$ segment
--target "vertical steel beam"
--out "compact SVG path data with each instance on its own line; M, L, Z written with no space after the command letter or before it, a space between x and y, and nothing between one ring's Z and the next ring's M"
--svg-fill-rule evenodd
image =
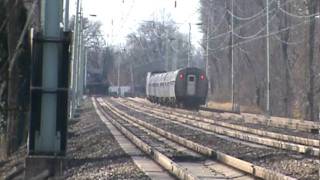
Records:
M77 72L78 54L78 46L79 40L78 42L79 24L79 18L80 4L80 0L77 0L76 10L76 14L74 23L73 46L72 70L71 74L72 78L71 85L71 94L73 94L69 97L71 97L70 117L73 117L75 108L76 106L76 98L77 76L76 77Z
M190 67L190 57L191 43L191 23L189 23L189 28L188 43L188 50L187 54L188 52L187 61L187 67Z
M81 83L81 74L82 56L82 46L83 42L82 35L82 26L83 20L82 15L83 17L82 9L82 5L80 5L79 21L78 34L78 41L77 54L78 52L77 59L76 76L77 80L76 93L76 105L78 106L80 105L81 89L80 91Z
M85 48L85 61L84 65L85 63L84 72L84 91L86 89L87 83L87 68L88 54L88 50L89 49Z
M60 28L60 23L62 19L62 0L58 0L54 1L50 0L41 0L41 27L45 41L43 44L42 81L42 89L45 89L47 91L55 91L58 87L58 70L59 48L59 43L51 41L61 41L62 35ZM40 132L36 134L35 139L35 150L39 152L50 153L59 152L60 148L60 135L56 133L57 101L57 93L43 93L41 101L41 115Z
M270 45L269 28L269 0L266 0L266 21L267 41L266 39L267 43L267 99L266 104L267 114L270 115Z
M234 35L233 37L234 29L234 0L231 0L231 12L232 10L231 19L231 29L232 27L231 34L231 47L232 45L231 50L231 97L232 105L232 109L234 112L236 108L235 107L235 90L234 73Z
M170 71L169 66L169 53L168 50L169 52L168 44L169 38L168 33L166 33L165 42L165 69L166 71Z
M208 85L209 87L208 89L210 94L211 90L211 86L210 83L211 85L210 78L211 78L209 74L209 44L210 46L209 41L210 29L210 25L211 23L209 21L209 16L208 14L207 21L207 26L206 41L206 56L205 71L208 81ZM206 104L206 108L208 105L208 99L207 97Z
M77 104L79 107L81 100L82 94L82 81L82 77L81 76L82 72L83 50L83 16L83 12L82 5L81 3L80 14L79 32L79 41L78 54L78 64L77 83L78 81L77 86Z
M83 29L83 13L81 13L82 17L81 15L81 24L80 22L81 26L80 39L81 43L80 44L80 56L79 61L80 59L79 68L79 90L78 88L79 92L79 102L81 101L83 94L84 79L83 74L84 76L84 70L85 54L84 43L83 32L84 34Z
M130 63L130 68L131 82L131 94L133 97L135 92L134 89L134 84L133 69L133 65L134 64Z
M69 31L69 0L65 0L64 15L64 31Z
M117 80L118 91L116 92L118 92L118 96L120 96L120 92L121 94L120 89L120 72L121 60L122 56L121 58L121 52L120 54L120 58L118 63L118 67Z

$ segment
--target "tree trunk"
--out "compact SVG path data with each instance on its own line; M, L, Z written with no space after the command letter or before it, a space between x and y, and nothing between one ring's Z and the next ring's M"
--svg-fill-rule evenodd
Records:
M291 81L290 73L289 68L290 70L290 64L288 56L288 44L285 42L288 42L290 35L290 30L286 30L281 34L282 44L282 50L283 58L285 66L285 88L284 92L285 94L283 99L284 103L284 114L286 117L290 117L291 115L289 108L290 108L291 98L291 94L290 79ZM284 16L280 21L280 26L279 30L282 29L287 28L289 24L288 20L288 16ZM287 12L291 8L287 7L290 5L285 5L284 8ZM287 2L287 0L286 0L281 4L286 4Z
M232 35L233 35L231 31L229 35L229 39L228 46L229 46L228 51L228 58L229 62L228 71L229 69L228 74L230 74L229 78L228 78L229 80L228 85L228 89L232 90L231 89L232 87L231 81L232 83L231 71L232 73ZM231 0L230 1L226 1L226 3L227 11L231 11ZM227 14L227 19L229 27L231 27L231 16L228 12ZM229 28L228 30L230 30Z
M315 96L314 92L315 86L315 79L314 66L313 68L314 62L314 58L315 38L315 17L313 16L310 17L309 32L309 42L308 40L309 46L309 61L308 65L309 79L309 88L307 96L308 98L309 119L312 120L316 120L315 113L315 103L314 105L315 100ZM319 0L309 0L308 6L309 12L309 14L315 14L318 7Z
M15 151L18 147L18 138L19 108L18 97L20 80L19 75L19 69L17 65L14 65L11 71L12 72L8 72L8 94L7 101L8 105L7 128L7 145L6 152L8 156ZM9 63L13 60L12 58L16 52L16 47L22 30L25 22L26 17L26 13L24 11L23 2L20 0L10 0L7 5L8 17L7 31L8 37L8 52L9 50L8 57ZM17 58L20 56L16 56Z

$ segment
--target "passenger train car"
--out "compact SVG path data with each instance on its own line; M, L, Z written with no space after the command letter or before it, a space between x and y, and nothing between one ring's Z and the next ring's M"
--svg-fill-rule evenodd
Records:
M196 108L205 103L208 91L208 81L204 71L198 68L192 67L188 68L179 69L175 71L167 72L150 72L147 74L146 85L146 93L147 99L152 102L169 105L181 105L185 107L194 107Z

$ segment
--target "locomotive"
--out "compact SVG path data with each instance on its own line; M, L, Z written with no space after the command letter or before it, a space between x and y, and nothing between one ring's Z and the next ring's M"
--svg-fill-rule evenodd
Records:
M201 105L205 104L208 91L208 80L204 71L198 68L194 67L187 67L189 68L184 68L173 71L167 72L148 72L146 80L146 96L149 101L156 103L167 105L179 106L186 107L197 108Z

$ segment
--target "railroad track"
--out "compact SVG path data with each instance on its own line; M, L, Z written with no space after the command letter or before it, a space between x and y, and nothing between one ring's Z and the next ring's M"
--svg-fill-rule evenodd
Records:
M227 121L230 121L242 123L246 123L259 126L269 127L279 128L283 128L295 131L299 131L309 133L318 134L320 128L320 124L318 122L308 121L293 119L277 117L270 117L263 115L244 113L239 114L231 111L224 111L216 110L208 108L201 108L198 112L177 108L175 108L175 111L185 114L192 115L197 114L198 116L214 118L219 119L223 119ZM129 98L132 100L139 103L148 104L150 105L153 104L141 98ZM163 106L158 107L161 108L167 109Z
M251 145L245 138L240 144L233 138L227 137L221 140L217 134L203 129L207 128L207 125L202 125L202 127L197 127L188 124L185 120L179 122L176 117L158 117L151 113L141 104L135 104L133 108L126 107L127 105L123 99L113 99L108 101L112 102L114 107L123 113L127 113L131 117L142 119L148 123L167 131L203 145L250 162L254 164L260 165L271 169L275 169L279 172L287 174L294 177L301 178L305 176L309 179L317 179L317 164L319 164L319 160L314 157L287 150L280 150L277 148L271 148L266 146L256 145ZM196 120L189 119L189 123ZM140 113L138 108L142 108ZM168 114L167 110L164 114ZM179 120L184 119L180 117ZM160 108L157 105L156 108ZM195 123L197 126L199 123Z
M212 108L204 107L201 106L199 109L199 110L211 112L222 113L229 113L236 114L240 114L240 112L238 112L230 110L225 110Z
M224 135L242 140L264 145L272 147L279 148L287 150L296 151L300 153L304 153L309 154L315 156L319 156L319 140L283 134L256 129L240 125L233 124L206 118L196 117L197 116L183 114L167 109L165 110L153 108L146 105L139 106L135 103L130 102L126 101L122 101L128 108L133 109L142 113L147 113L152 116L158 118L166 118L193 126L213 132L219 134Z
M305 145L314 146L316 147L320 145L318 141L319 137L318 134L314 134L310 131L319 124L312 122L310 125L310 121L299 121L299 126L295 122L289 123L287 127L281 126L275 126L275 124L269 123L264 121L263 119L257 120L258 122L251 123L253 120L249 116L249 120L246 119L244 115L244 119L240 119L239 116L228 116L224 117L223 115L229 113L216 113L211 116L204 116L200 110L200 112L181 109L171 108L163 106L159 106L148 102L142 99L131 98L125 100L128 100L138 103L144 106L147 106L151 108L156 108L160 110L163 110L169 113L176 113L185 117L194 118L195 120L199 120L219 122L226 122L228 126L236 127L235 129L240 129L233 125L238 125L246 127L250 129L258 129L258 135L265 136L264 134L259 133L259 130L273 132L278 136L273 138L273 135L270 135L271 138L280 139L287 141ZM307 131L304 129L299 129L299 127L302 127L301 123L306 122L307 125L304 127L309 127ZM296 136L303 138L300 140L296 140L289 136ZM290 124L294 125L295 124L297 125L297 129L291 129ZM281 138L282 134L290 137L290 141L286 137L282 137ZM287 122L285 120L279 124ZM252 114L249 115L252 116Z
M100 101L99 103L105 105L104 107L100 107L100 111L124 134L134 143L145 152L151 156L154 160L171 173L180 179L254 179L254 177L228 166L213 160L199 153L180 145L175 142L156 133L148 129L129 119L122 116L115 111L112 111L111 108L105 109L107 105Z
M205 146L199 143L190 140L190 139L166 130L156 125L131 115L126 111L120 108L112 102L99 99L100 105L105 108L105 110L116 115L120 119L125 118L129 121L133 121L137 124L158 134L188 148L188 149L192 149L196 151L206 157L214 160L218 160L220 163L224 163L231 167L238 168L242 171L250 174L256 177L259 177L265 179L294 179L284 175L253 164L226 154L216 150L209 146ZM172 125L164 123L163 125L169 127ZM188 134L192 136L196 134L190 133Z

